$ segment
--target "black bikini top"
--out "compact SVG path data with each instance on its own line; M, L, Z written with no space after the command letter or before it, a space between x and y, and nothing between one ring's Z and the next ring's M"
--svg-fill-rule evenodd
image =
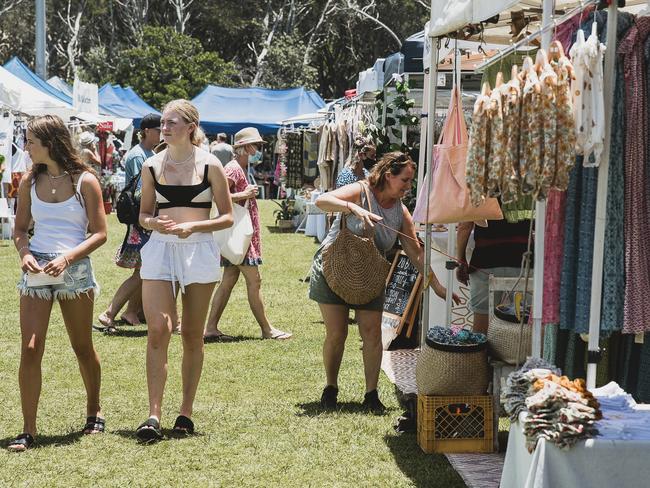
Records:
M212 192L211 187L208 181L208 165L206 164L204 170L204 176L200 183L193 185L167 185L159 183L156 179L154 168L150 166L149 167L154 180L156 199L159 209L163 209L179 207L206 208L211 208L212 204Z

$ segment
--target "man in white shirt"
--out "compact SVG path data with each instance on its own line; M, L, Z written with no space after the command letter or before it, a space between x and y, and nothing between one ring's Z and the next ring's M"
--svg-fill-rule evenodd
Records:
M227 143L228 138L225 133L219 133L216 140L213 144L211 148L211 153L217 157L221 162L224 166L234 159L234 153L233 149L231 145Z

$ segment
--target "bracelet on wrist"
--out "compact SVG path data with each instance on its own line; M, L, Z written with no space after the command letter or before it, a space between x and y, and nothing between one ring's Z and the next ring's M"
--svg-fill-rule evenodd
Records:
M70 265L70 260L67 258L68 257L64 255L62 256L66 263L66 266L69 267Z
M26 249L29 251L29 247L26 245L25 245L20 248L19 248L18 252L20 256L22 252L25 248Z

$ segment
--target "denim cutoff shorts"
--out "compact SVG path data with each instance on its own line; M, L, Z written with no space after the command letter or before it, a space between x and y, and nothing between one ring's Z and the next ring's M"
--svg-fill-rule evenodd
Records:
M27 273L23 273L17 287L21 295L48 300L54 299L59 300L74 299L85 293L94 292L93 299L99 295L99 286L95 279L91 263L90 258L87 256L73 263L63 271L64 279L64 283L32 287L27 287ZM41 253L32 251L32 253L41 267L61 255L61 253Z

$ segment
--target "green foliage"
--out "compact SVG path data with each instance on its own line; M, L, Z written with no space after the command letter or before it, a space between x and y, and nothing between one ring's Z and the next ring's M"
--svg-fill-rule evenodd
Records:
M303 64L303 57L306 46L301 40L289 35L281 35L273 43L262 66L262 73L259 85L264 87L280 89L296 87L301 86L310 89L317 88L317 72L315 68L309 65Z
M144 27L142 40L138 46L122 50L118 56L115 77L122 84L131 86L140 96L155 107L160 108L170 100L181 98L192 99L209 84L215 84L223 86L233 86L233 79L236 72L234 65L221 59L217 53L205 51L198 39L178 33L171 27Z
M278 201L273 200L274 203L278 205L281 209L274 210L273 214L275 217L276 226L279 220L290 220L299 213L294 209L295 201L296 200L287 198L278 202Z

